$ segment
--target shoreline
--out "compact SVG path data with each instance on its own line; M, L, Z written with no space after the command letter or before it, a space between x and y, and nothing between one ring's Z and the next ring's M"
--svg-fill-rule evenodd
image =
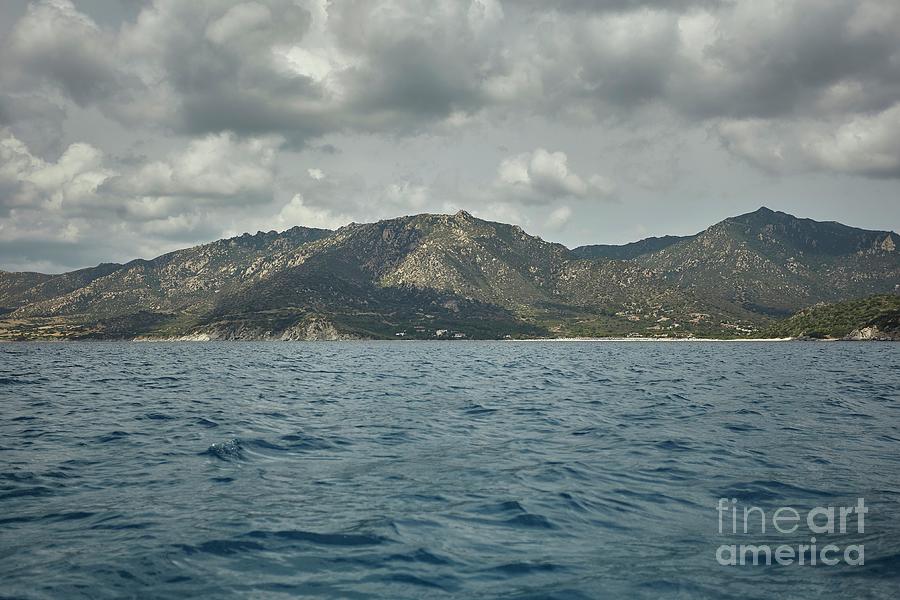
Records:
M198 336L179 336L177 337L143 337L111 339L95 338L56 338L21 340L0 339L0 344L31 343L67 343L76 342L105 343L183 343L250 342L254 343L265 342L277 343L290 342L320 343L343 342L383 342L394 343L427 342L458 343L477 342L550 343L583 343L588 342L611 343L749 343L782 342L827 342L892 341L890 340L851 340L838 338L818 339L795 338L791 337L783 338L665 338L643 337L571 337L549 338L495 339L389 339L370 338L315 340L284 340L268 338L224 339L214 339Z
M525 342L637 342L775 342L798 341L807 341L802 339L789 337L785 338L686 338L626 337L567 337L563 338L542 338L507 340L502 341ZM836 338L831 340L820 340L823 341L841 341Z
M393 343L416 342L441 342L445 343L470 342L559 343L599 342L604 343L715 343L816 342L899 342L900 338L839 338L835 337L821 338L796 337L759 338L658 337L564 337L530 338L466 338L460 339L438 338L373 338L351 337L296 339L282 339L275 337L218 338L202 334L190 334L181 336L167 336L163 337L143 336L110 338L96 337L55 337L27 339L0 338L0 344L30 343L56 343L79 342L102 343L167 343L256 342L386 342Z
M468 338L460 339L438 338L363 338L288 340L272 338L217 339L204 335L187 335L185 336L159 337L148 337L140 336L130 339L124 339L118 341L145 342L282 342L288 341L313 342L394 342L398 343L411 342L517 342L526 343L557 342L561 343L584 342L657 342L665 343L680 342L772 342L809 341L858 341L838 338L828 338L812 340L805 338L792 337L770 338L714 338L692 337L669 338L661 337L557 337L535 338Z

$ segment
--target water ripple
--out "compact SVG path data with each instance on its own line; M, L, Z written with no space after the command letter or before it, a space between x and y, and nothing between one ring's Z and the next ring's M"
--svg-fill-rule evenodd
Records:
M0 345L0 529L0 580L8 597L337 597L356 598L841 597L893 598L900 580L900 477L900 346L855 344L428 343L242 344L26 344ZM863 567L727 569L716 564L718 499L724 497L763 507L849 505L862 496L871 507L865 531L866 563ZM809 542L808 534L789 537L792 544Z

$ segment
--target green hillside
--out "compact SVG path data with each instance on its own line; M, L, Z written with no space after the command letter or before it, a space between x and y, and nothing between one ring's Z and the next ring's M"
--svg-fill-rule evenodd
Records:
M853 331L868 327L877 327L880 331L888 333L900 332L900 295L876 295L860 299L832 304L817 305L803 310L789 318L775 324L764 331L767 337L841 338L847 336Z

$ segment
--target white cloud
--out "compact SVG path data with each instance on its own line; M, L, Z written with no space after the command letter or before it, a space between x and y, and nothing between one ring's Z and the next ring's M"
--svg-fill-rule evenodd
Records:
M307 77L317 82L323 82L339 66L323 52L312 51L299 46L294 46L284 51L283 56L294 73Z
M876 177L900 177L900 103L886 110L872 115L857 115L844 122L790 121L775 119L725 120L717 126L717 131L724 145L732 152L768 171L782 173L810 170L818 170Z
M282 208L276 218L276 225L280 230L296 226L300 226L329 229L334 229L346 224L353 220L342 214L337 214L326 208L318 208L307 205L302 194L298 193L286 204Z
M384 190L381 196L382 204L382 209L387 208L390 210L395 209L405 211L411 210L417 212L421 212L426 206L429 200L429 190L426 186L420 185L419 185L406 180L389 184Z
M449 204L444 212L453 213L460 209L465 209L470 211L474 215L479 218L492 221L517 224L523 227L528 227L531 223L528 213L524 212L521 205L514 204L502 201L492 201L488 200L475 206L465 206Z
M819 168L832 171L882 177L900 177L900 103L887 110L873 115L858 115L841 125L834 131L818 131L809 135L803 144L812 159Z
M593 174L586 180L569 169L567 155L562 152L549 152L541 147L532 152L519 154L503 160L498 169L495 187L499 192L524 203L543 204L566 198L583 199L610 199L615 191L614 186L610 180L598 174Z
M0 199L0 208L15 209L81 211L85 205L97 203L97 188L115 173L103 165L104 157L102 152L89 144L78 143L70 145L56 162L48 162L31 154L26 145L11 134L0 140L0 189L3 193Z
M152 256L193 241L218 238L229 222L276 213L274 175L274 155L281 141L273 138L238 140L228 133L190 141L186 147L164 158L136 166L116 165L94 146L84 143L71 144L55 162L35 157L25 144L8 133L0 137L0 229L5 243L27 243L35 254L53 255L67 265L69 260L96 262L118 258L132 258L139 252L148 252ZM40 263L47 260L46 256L29 260Z
M549 213L546 220L546 224L548 228L556 230L560 229L568 223L572 216L572 209L564 205L556 208Z
M277 150L282 143L281 139L274 137L239 140L233 134L223 133L191 141L185 149L165 159L151 162L113 181L112 189L136 196L168 197L233 198L245 203L271 199L274 182L274 165Z
M236 5L227 10L223 15L209 24L206 29L206 38L217 44L226 43L230 39L245 32L271 27L272 13L268 6L255 2L244 2Z

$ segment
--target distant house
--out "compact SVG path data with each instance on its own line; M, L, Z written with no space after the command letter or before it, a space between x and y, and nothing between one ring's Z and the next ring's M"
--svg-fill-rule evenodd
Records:
M397 332L396 331L395 336L400 337L405 337L406 335L406 333L404 332Z
M459 332L455 333L454 333L452 337L457 339L461 339L466 337L466 334Z
M435 337L443 337L447 336L448 332L448 330L444 329L439 329L435 331Z

